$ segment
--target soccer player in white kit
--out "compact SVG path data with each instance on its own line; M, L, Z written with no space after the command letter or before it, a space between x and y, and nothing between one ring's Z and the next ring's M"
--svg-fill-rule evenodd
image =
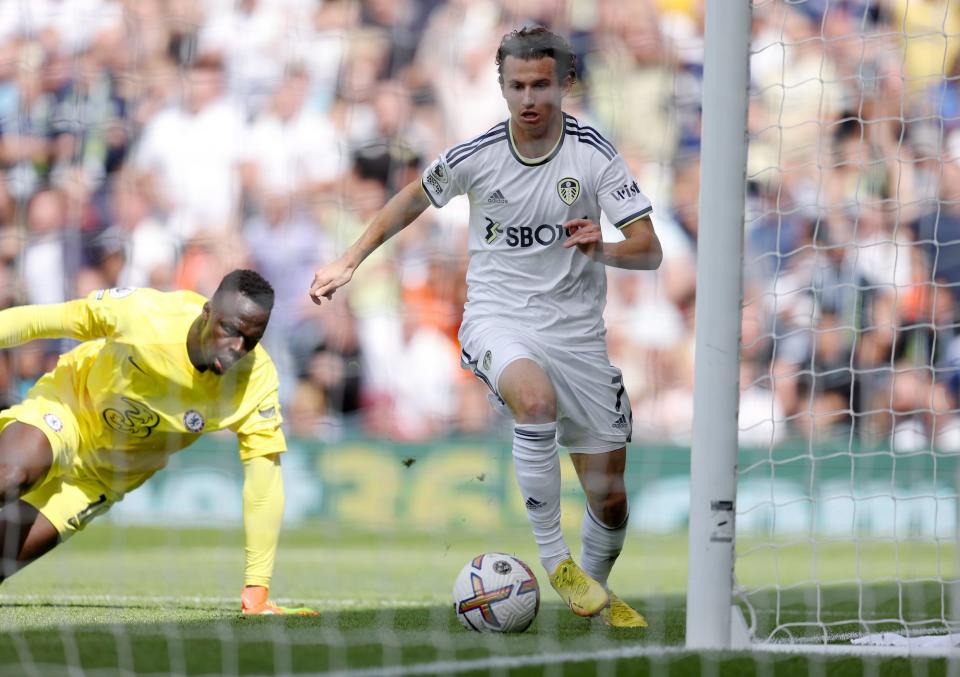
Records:
M484 381L515 418L513 449L516 475L543 564L552 585L576 615L598 616L614 627L646 627L645 618L611 592L605 584L625 539L628 511L624 477L626 443L630 441L632 414L620 372L608 362L603 316L606 294L605 266L633 269L656 269L663 255L649 216L652 209L620 154L600 133L562 111L561 102L575 81L574 58L567 42L546 29L538 27L511 32L503 38L496 59L510 118L481 135L447 150L427 168L420 179L400 190L373 219L360 237L337 260L317 271L309 294L319 304L347 283L361 262L383 242L417 218L431 204L440 208L456 195L466 194L470 201L468 292L460 334L462 364ZM560 471L558 444L567 447L586 495L580 567L574 562L560 528ZM603 242L599 223L602 211L625 237L617 243Z

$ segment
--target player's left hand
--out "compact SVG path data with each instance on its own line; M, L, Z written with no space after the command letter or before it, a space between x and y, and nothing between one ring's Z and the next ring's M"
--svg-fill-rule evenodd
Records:
M567 222L563 226L568 235L562 245L567 248L577 246L579 251L593 260L597 258L598 251L602 246L602 233L599 225L587 219L574 219Z
M283 607L270 602L268 596L268 588L260 586L247 586L242 590L241 601L241 610L243 614L256 615L319 615L316 610L306 607Z

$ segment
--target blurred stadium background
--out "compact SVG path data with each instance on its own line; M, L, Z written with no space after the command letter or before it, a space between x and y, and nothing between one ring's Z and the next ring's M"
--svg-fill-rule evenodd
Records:
M466 203L430 211L368 261L335 302L319 309L306 296L314 269L340 252L388 197L444 149L505 119L493 58L502 34L523 25L544 24L568 36L577 53L579 81L565 107L605 131L629 163L652 204L665 262L656 273L611 270L606 320L611 361L622 369L635 414L629 472L634 533L613 581L631 596L683 593L693 387L694 313L704 6L700 0L2 0L0 21L0 306L61 302L107 286L189 287L207 295L230 268L252 266L274 283L278 298L265 343L280 368L290 452L285 460L291 551L279 548L277 585L310 601L357 599L373 589L378 600L443 602L464 553L513 545L522 556L536 560L510 473L509 425L488 406L485 387L458 366L457 332L464 296ZM821 580L859 584L913 576L942 585L952 580L957 504L953 454L960 451L960 345L956 312L960 278L960 8L947 0L758 0L753 5L740 419L741 467L739 531L747 538L796 538L817 552L746 546L737 573L763 592ZM233 542L240 515L240 472L229 439L213 437L189 450L105 517L92 546L69 545L0 588L0 608L32 594L35 601L176 596L184 570L174 564L191 537L164 530L172 526L217 526L204 543ZM437 575L414 577L402 566L378 583L335 567L310 580L354 529L369 536L358 558L391 558L389 543L418 542L424 567L455 552ZM0 354L0 401L16 402L69 344L38 342ZM163 526L149 561L165 592L149 595L121 555L144 525ZM182 588L205 601L230 598L239 588L239 562L215 560L222 569ZM564 519L574 529L582 510L575 485L570 483ZM6 616L3 629L31 626L20 613ZM119 591L86 575L105 569ZM856 537L880 548L872 554L850 543ZM92 563L82 558L102 550L110 555Z

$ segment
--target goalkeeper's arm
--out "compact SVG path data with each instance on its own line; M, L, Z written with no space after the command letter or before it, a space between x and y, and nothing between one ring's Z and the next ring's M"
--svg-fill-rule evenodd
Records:
M243 503L246 561L241 606L242 612L248 614L315 614L313 609L280 607L269 601L269 587L274 564L284 504L284 493L279 454L249 458L243 461L244 474Z
M0 348L9 348L38 339L61 338L71 338L82 340L109 335L113 328L94 316L86 299L79 299L63 303L16 306L0 311Z

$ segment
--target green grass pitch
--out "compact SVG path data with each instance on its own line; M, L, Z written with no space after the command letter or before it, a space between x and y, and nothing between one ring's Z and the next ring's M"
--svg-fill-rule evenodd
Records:
M299 673L381 674L614 675L855 675L946 674L946 660L803 656L744 653L690 654L682 650L685 615L686 543L684 536L649 537L633 534L610 582L619 595L641 607L652 626L646 631L612 630L572 615L560 605L539 569L532 539L524 529L492 534L357 534L324 526L288 531L283 534L274 581L274 596L281 601L317 606L322 615L308 618L242 617L237 613L242 567L242 535L238 530L129 528L98 524L0 586L0 675L294 674ZM870 629L904 630L890 619L917 620L942 615L940 586L920 580L953 560L953 551L923 543L895 551L893 543L838 543L811 548L798 543L751 550L737 566L742 581L761 586L779 583L784 593L780 621L820 619L827 623L856 614L858 609L883 622ZM463 630L453 615L449 597L454 576L470 557L493 549L512 552L533 565L541 584L543 607L531 630L518 636L480 635ZM768 631L776 625L772 591L751 596L761 626ZM836 583L816 597L804 583L813 576ZM863 629L839 623L831 628L839 634ZM897 577L919 580L907 587L890 583ZM866 586L851 586L848 579L855 570Z

